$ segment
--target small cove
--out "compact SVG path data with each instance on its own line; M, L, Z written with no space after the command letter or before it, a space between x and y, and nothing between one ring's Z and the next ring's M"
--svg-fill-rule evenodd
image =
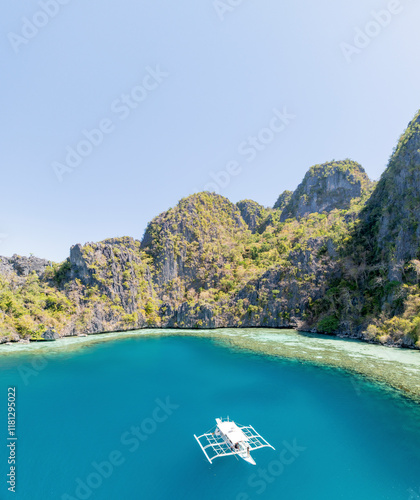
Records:
M331 360L351 362L376 367L375 351L387 367L389 362L412 372L415 381L419 352L390 350L390 356L377 346L338 339L303 336L294 331L256 330L191 331L152 330L63 340L48 344L4 346L0 370L0 383L5 394L8 385L16 385L18 393L18 499L77 498L77 480L84 482L95 472L95 465L108 461L111 452L118 451L124 461L91 492L91 499L230 498L238 500L249 498L406 499L420 487L417 474L420 467L420 406L384 384L349 373L356 370L350 366L335 367ZM266 449L255 452L257 468L228 457L209 465L193 437L194 433L204 432L213 425L215 417L229 415L242 424L251 424L276 447L276 452ZM167 399L177 408L136 449L121 438L152 415L157 403ZM288 464L281 463L280 455L288 446L295 450L295 456L287 452ZM5 474L6 457L4 448L0 466ZM322 356L321 364L305 356ZM267 471L265 478L260 477L260 470ZM339 352L338 343L346 353Z

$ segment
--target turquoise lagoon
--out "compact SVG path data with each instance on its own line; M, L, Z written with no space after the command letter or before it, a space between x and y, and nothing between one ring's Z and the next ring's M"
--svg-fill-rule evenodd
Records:
M0 377L3 399L3 442L0 460L2 482L0 497L34 500L104 499L108 500L163 499L283 499L290 500L323 499L390 499L412 500L420 497L420 406L394 390L341 369L245 350L216 335L181 336L144 331L136 334L100 336L94 338L63 340L45 345L3 346L1 350ZM232 457L217 459L212 465L208 463L192 435L209 430L218 416L229 416L240 424L252 424L277 450L264 449L253 452L257 467ZM14 494L7 491L8 453L6 437L7 417L7 389L10 385L17 388L17 490ZM260 336L265 344L276 331L267 331ZM259 330L247 331L248 338L258 336ZM414 366L407 368L415 372L418 358L411 357ZM229 336L240 335L240 331L230 331ZM311 338L312 346L323 340ZM342 340L336 339L337 346L342 346Z

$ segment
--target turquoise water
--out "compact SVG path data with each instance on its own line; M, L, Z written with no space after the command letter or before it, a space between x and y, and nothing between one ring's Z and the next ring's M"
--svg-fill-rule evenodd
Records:
M397 394L339 370L233 350L214 340L185 337L137 337L92 345L46 358L28 353L5 357L0 363L0 389L6 404L8 385L17 387L18 436L17 459L17 494L7 492L6 475L8 470L6 441L4 437L0 457L0 497L36 500L59 499L201 499L284 499L288 500L319 499L411 499L420 494L420 407ZM208 463L193 437L194 433L203 433L213 426L215 417L228 415L240 424L252 424L277 450L265 449L252 452L258 466L252 466L233 457L218 459L212 465ZM7 408L4 403L2 427L6 430ZM137 426L141 437L133 436Z

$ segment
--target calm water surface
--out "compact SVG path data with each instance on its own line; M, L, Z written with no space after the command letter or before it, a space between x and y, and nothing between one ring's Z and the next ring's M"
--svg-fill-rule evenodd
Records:
M0 497L34 500L63 499L166 499L296 499L395 499L410 500L420 495L420 406L394 392L335 368L320 367L305 362L278 359L225 346L221 341L188 337L136 337L86 346L73 352L67 351L46 357L29 352L6 356L0 363L0 384L5 404L7 400L7 386L17 387L18 435L17 494L7 492L6 403L2 412L4 436L0 457L1 478ZM215 417L228 415L240 424L252 424L277 450L264 449L253 452L257 467L230 457L208 463L193 437L193 433L203 433L213 426Z

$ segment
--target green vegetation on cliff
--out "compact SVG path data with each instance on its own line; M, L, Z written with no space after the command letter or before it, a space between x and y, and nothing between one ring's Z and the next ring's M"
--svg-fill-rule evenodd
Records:
M375 186L358 163L350 160L336 161L312 166L295 192L283 191L273 208L266 208L251 200L244 200L234 204L224 197L213 193L199 193L188 197L150 222L141 241L126 237L73 246L67 261L57 264L30 257L0 258L0 334L5 342L10 336L36 339L49 338L54 334L69 335L148 327L207 328L233 326L299 327L308 330L346 335L384 343L419 347L420 317L420 116L418 113L401 138L379 183Z
M283 210L287 205L290 201L291 198L293 194L293 192L288 190L285 190L278 198L273 208L276 209Z
M24 280L14 276L9 280L0 274L0 336L12 339L16 336L24 338L30 337L38 340L49 328L54 329L58 328L70 318L75 312L75 307L66 295L38 277L36 273L32 271Z

